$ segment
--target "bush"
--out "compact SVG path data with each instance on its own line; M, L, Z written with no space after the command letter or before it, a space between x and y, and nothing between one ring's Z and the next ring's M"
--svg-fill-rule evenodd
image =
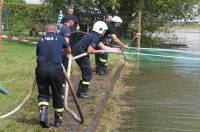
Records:
M46 24L51 22L56 23L57 15L55 15L48 9L50 8L45 5L37 5L19 4L10 3L6 3L2 6L4 6L4 9L8 10L8 15L6 23L8 27L8 33L11 35L19 36L21 35L28 34L31 29L36 29L36 31L44 31L44 27ZM24 32L25 30L26 32L26 33Z

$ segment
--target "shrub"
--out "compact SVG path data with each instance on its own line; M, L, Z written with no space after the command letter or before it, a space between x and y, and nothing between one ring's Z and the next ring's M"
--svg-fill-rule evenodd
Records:
M9 3L5 3L3 6L8 12L6 23L8 27L8 31L10 35L20 36L21 35L28 34L30 29L35 29L38 31L44 31L44 27L46 24L51 22L56 23L56 21L57 15L55 15L48 9L50 8L45 5L35 5L23 4ZM27 33L24 33L25 32Z

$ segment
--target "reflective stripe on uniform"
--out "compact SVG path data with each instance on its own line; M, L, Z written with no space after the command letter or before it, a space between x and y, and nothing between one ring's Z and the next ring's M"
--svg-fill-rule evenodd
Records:
M102 59L100 56L100 61L106 63L108 61L106 59Z
M82 84L89 85L90 82L82 81Z
M64 108L60 108L62 109L54 109L54 112L63 112L64 110Z
M45 106L49 106L49 103L47 102L39 102L38 105L38 107L45 105Z

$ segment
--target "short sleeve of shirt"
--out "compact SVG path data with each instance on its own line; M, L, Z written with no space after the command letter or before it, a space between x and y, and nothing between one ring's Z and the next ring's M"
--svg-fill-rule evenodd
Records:
M69 44L65 41L64 37L60 36L59 35L59 39L61 42L59 43L62 43L62 47L64 48L68 48L69 46Z
M91 45L95 50L97 47L98 42L99 44L100 38L98 36L94 35L93 35L91 39L91 41L89 45Z
M65 25L63 25L60 30L59 36L60 34L61 36L70 38L71 34L71 32L70 28Z

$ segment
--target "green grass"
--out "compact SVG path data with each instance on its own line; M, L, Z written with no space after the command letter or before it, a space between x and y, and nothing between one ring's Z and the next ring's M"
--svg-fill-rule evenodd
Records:
M0 67L1 65L0 72L0 85L10 91L12 95L11 96L2 94L0 92L0 105L1 103L0 116L1 116L9 112L19 105L25 97L30 89L35 75L34 71L36 64L36 54L35 56L36 45L30 45L26 43L19 42L11 40L7 40L3 39L2 49L3 49L1 53L0 54ZM41 127L38 125L37 120L38 116L37 109L37 93L36 88L34 92L34 93L23 108L15 114L5 119L1 119L0 124L0 132L5 132L9 131L16 132L29 131L27 132L36 131L42 131Z
M35 75L36 59L36 45L31 45L27 43L4 39L3 38L2 51L0 54L0 85L10 91L12 95L11 96L2 94L0 92L0 116L1 116L9 112L18 106L26 96L28 93L34 80ZM38 93L36 87L32 95L25 105L25 106L13 115L5 119L0 119L0 132L24 132L22 131L31 132L42 132L45 130L39 125L38 120L37 97ZM110 68L112 68L112 73L116 69L120 62L121 56L114 54L110 54L108 63ZM72 76L77 71L77 67L76 63L72 63ZM94 55L90 55L91 59L92 66L94 66ZM87 119L90 120L92 119Z

